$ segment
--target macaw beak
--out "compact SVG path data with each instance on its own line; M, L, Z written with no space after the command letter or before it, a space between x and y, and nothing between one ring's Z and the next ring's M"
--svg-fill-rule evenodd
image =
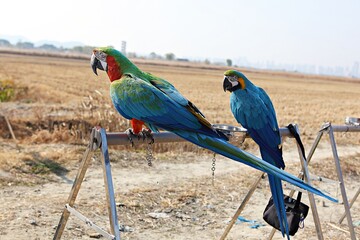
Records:
M225 93L227 91L232 92L231 90L233 86L232 85L230 81L229 81L227 77L225 77L223 83L223 88Z
M107 71L107 63L104 61L99 60L96 56L94 52L91 57L91 61L90 62L93 72L97 75L98 75L97 73L97 69L104 70L102 71Z

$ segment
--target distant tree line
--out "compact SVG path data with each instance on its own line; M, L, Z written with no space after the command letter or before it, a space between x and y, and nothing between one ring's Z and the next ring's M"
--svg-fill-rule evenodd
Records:
M0 39L0 47L8 47L22 49L36 49L48 51L55 51L62 52L69 51L78 53L91 54L91 53L94 48L93 46L75 46L72 48L68 48L58 47L52 44L43 44L39 46L35 46L34 43L26 41L20 41L13 45L8 40L4 39ZM163 56L157 54L153 52L148 55L150 56L144 58L157 59L165 59L170 61L177 60L174 53L167 53ZM140 57L135 53L130 52L126 55L129 57L135 58ZM183 61L188 61L187 59L183 59Z
M20 41L13 45L8 40L4 39L0 39L0 47L16 48L21 49L35 49L47 51L60 52L71 52L85 54L91 54L94 47L92 46L76 46L72 48L68 48L58 47L52 44L43 44L39 46L35 46L33 42L23 41L25 42ZM140 56L133 52L128 52L126 55L131 58L142 58L155 59L173 61L189 62L189 59L185 58L177 58L174 53L167 53L163 55L160 55L152 51L148 56ZM232 59L227 59L225 63L217 62L212 64L222 65L232 66ZM203 63L207 64L211 64L211 63L208 59L204 59ZM200 62L202 61L197 61Z
M52 44L46 44L46 43L39 46L35 46L34 43L26 41L20 41L15 44L11 44L8 40L4 39L0 39L0 47L6 47L22 49L35 49L47 51L68 52L74 52L87 54L91 54L91 53L94 48L93 46L76 46L72 48L68 48L58 47Z

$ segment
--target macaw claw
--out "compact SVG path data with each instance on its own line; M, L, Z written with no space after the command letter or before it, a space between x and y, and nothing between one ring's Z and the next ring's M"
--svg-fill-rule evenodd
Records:
M132 131L134 130L130 128L125 131L125 132L127 135L132 147L134 147L134 142L133 137L136 136L137 136L138 141L143 140L143 142L147 139L149 140L148 144L153 144L155 141L152 134L150 129L143 129L137 134L136 134Z
M133 136L135 135L132 129L130 128L126 130L125 133L127 134L129 141L130 142L132 147L134 147L134 146Z
M142 129L142 130L139 135L143 135L142 136L144 142L146 138L147 139L149 140L148 144L153 144L155 141L152 134L150 129Z

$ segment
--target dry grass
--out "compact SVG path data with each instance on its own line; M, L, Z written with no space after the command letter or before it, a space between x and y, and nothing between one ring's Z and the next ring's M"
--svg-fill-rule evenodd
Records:
M1 70L0 77L13 79L18 89L27 89L18 94L14 105L2 105L3 112L14 122L22 122L30 121L33 125L37 122L53 120L57 121L84 120L93 125L99 124L111 131L124 131L128 126L127 122L114 111L108 93L109 82L107 77L102 71L99 77L95 76L92 72L88 62L83 60L15 55L4 55L0 57ZM300 127L305 143L313 139L323 122L330 121L336 124L342 124L346 116L359 116L358 103L360 99L360 80L355 80L330 77L309 76L298 74L242 70L253 82L267 91L273 101L277 113L279 124L285 126L290 123L297 123ZM225 68L205 68L201 65L188 67L174 65L162 66L140 62L139 67L144 70L169 80L178 88L181 93L198 106L212 123L224 123L237 125L229 109L229 94L222 91L222 74ZM345 137L339 136L339 142L344 143L359 143L359 138L351 134Z
M98 76L93 74L88 61L78 59L37 56L2 54L0 58L0 79L12 79L15 84L15 94L13 102L1 103L0 115L5 114L10 120L19 144L63 143L86 143L92 127L99 124L108 131L125 131L129 126L128 122L114 110L108 94L109 82L107 76L101 71ZM330 121L336 124L343 124L346 116L359 116L360 80L330 77L325 77L277 72L269 72L241 69L256 85L263 87L268 93L273 101L280 126L285 126L293 122L299 125L304 143L311 144L323 122ZM237 125L230 111L229 104L229 94L222 91L222 75L226 68L198 64L180 63L147 62L142 60L137 60L138 66L143 70L165 78L174 84L184 96L197 105L212 123L220 123ZM153 146L156 152L181 152L188 151L200 153L205 152L189 143L175 144L160 144ZM339 144L360 144L360 135L352 133L337 134L336 139ZM12 138L4 120L0 116L0 136L3 140ZM242 147L255 146L250 140ZM126 146L119 149L128 149L130 146Z

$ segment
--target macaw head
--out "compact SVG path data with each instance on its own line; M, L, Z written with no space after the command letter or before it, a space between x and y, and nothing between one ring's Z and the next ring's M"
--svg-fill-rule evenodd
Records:
M232 92L238 89L244 89L247 87L247 83L248 81L244 74L241 73L241 72L234 70L229 70L224 73L224 75L223 88L225 92L227 91Z
M93 54L92 54L90 63L94 73L97 75L97 69L101 70L106 71L109 78L111 82L120 79L124 73L129 72L130 74L132 70L136 69L136 66L119 51L111 47L100 47L102 48L97 48L93 50Z

